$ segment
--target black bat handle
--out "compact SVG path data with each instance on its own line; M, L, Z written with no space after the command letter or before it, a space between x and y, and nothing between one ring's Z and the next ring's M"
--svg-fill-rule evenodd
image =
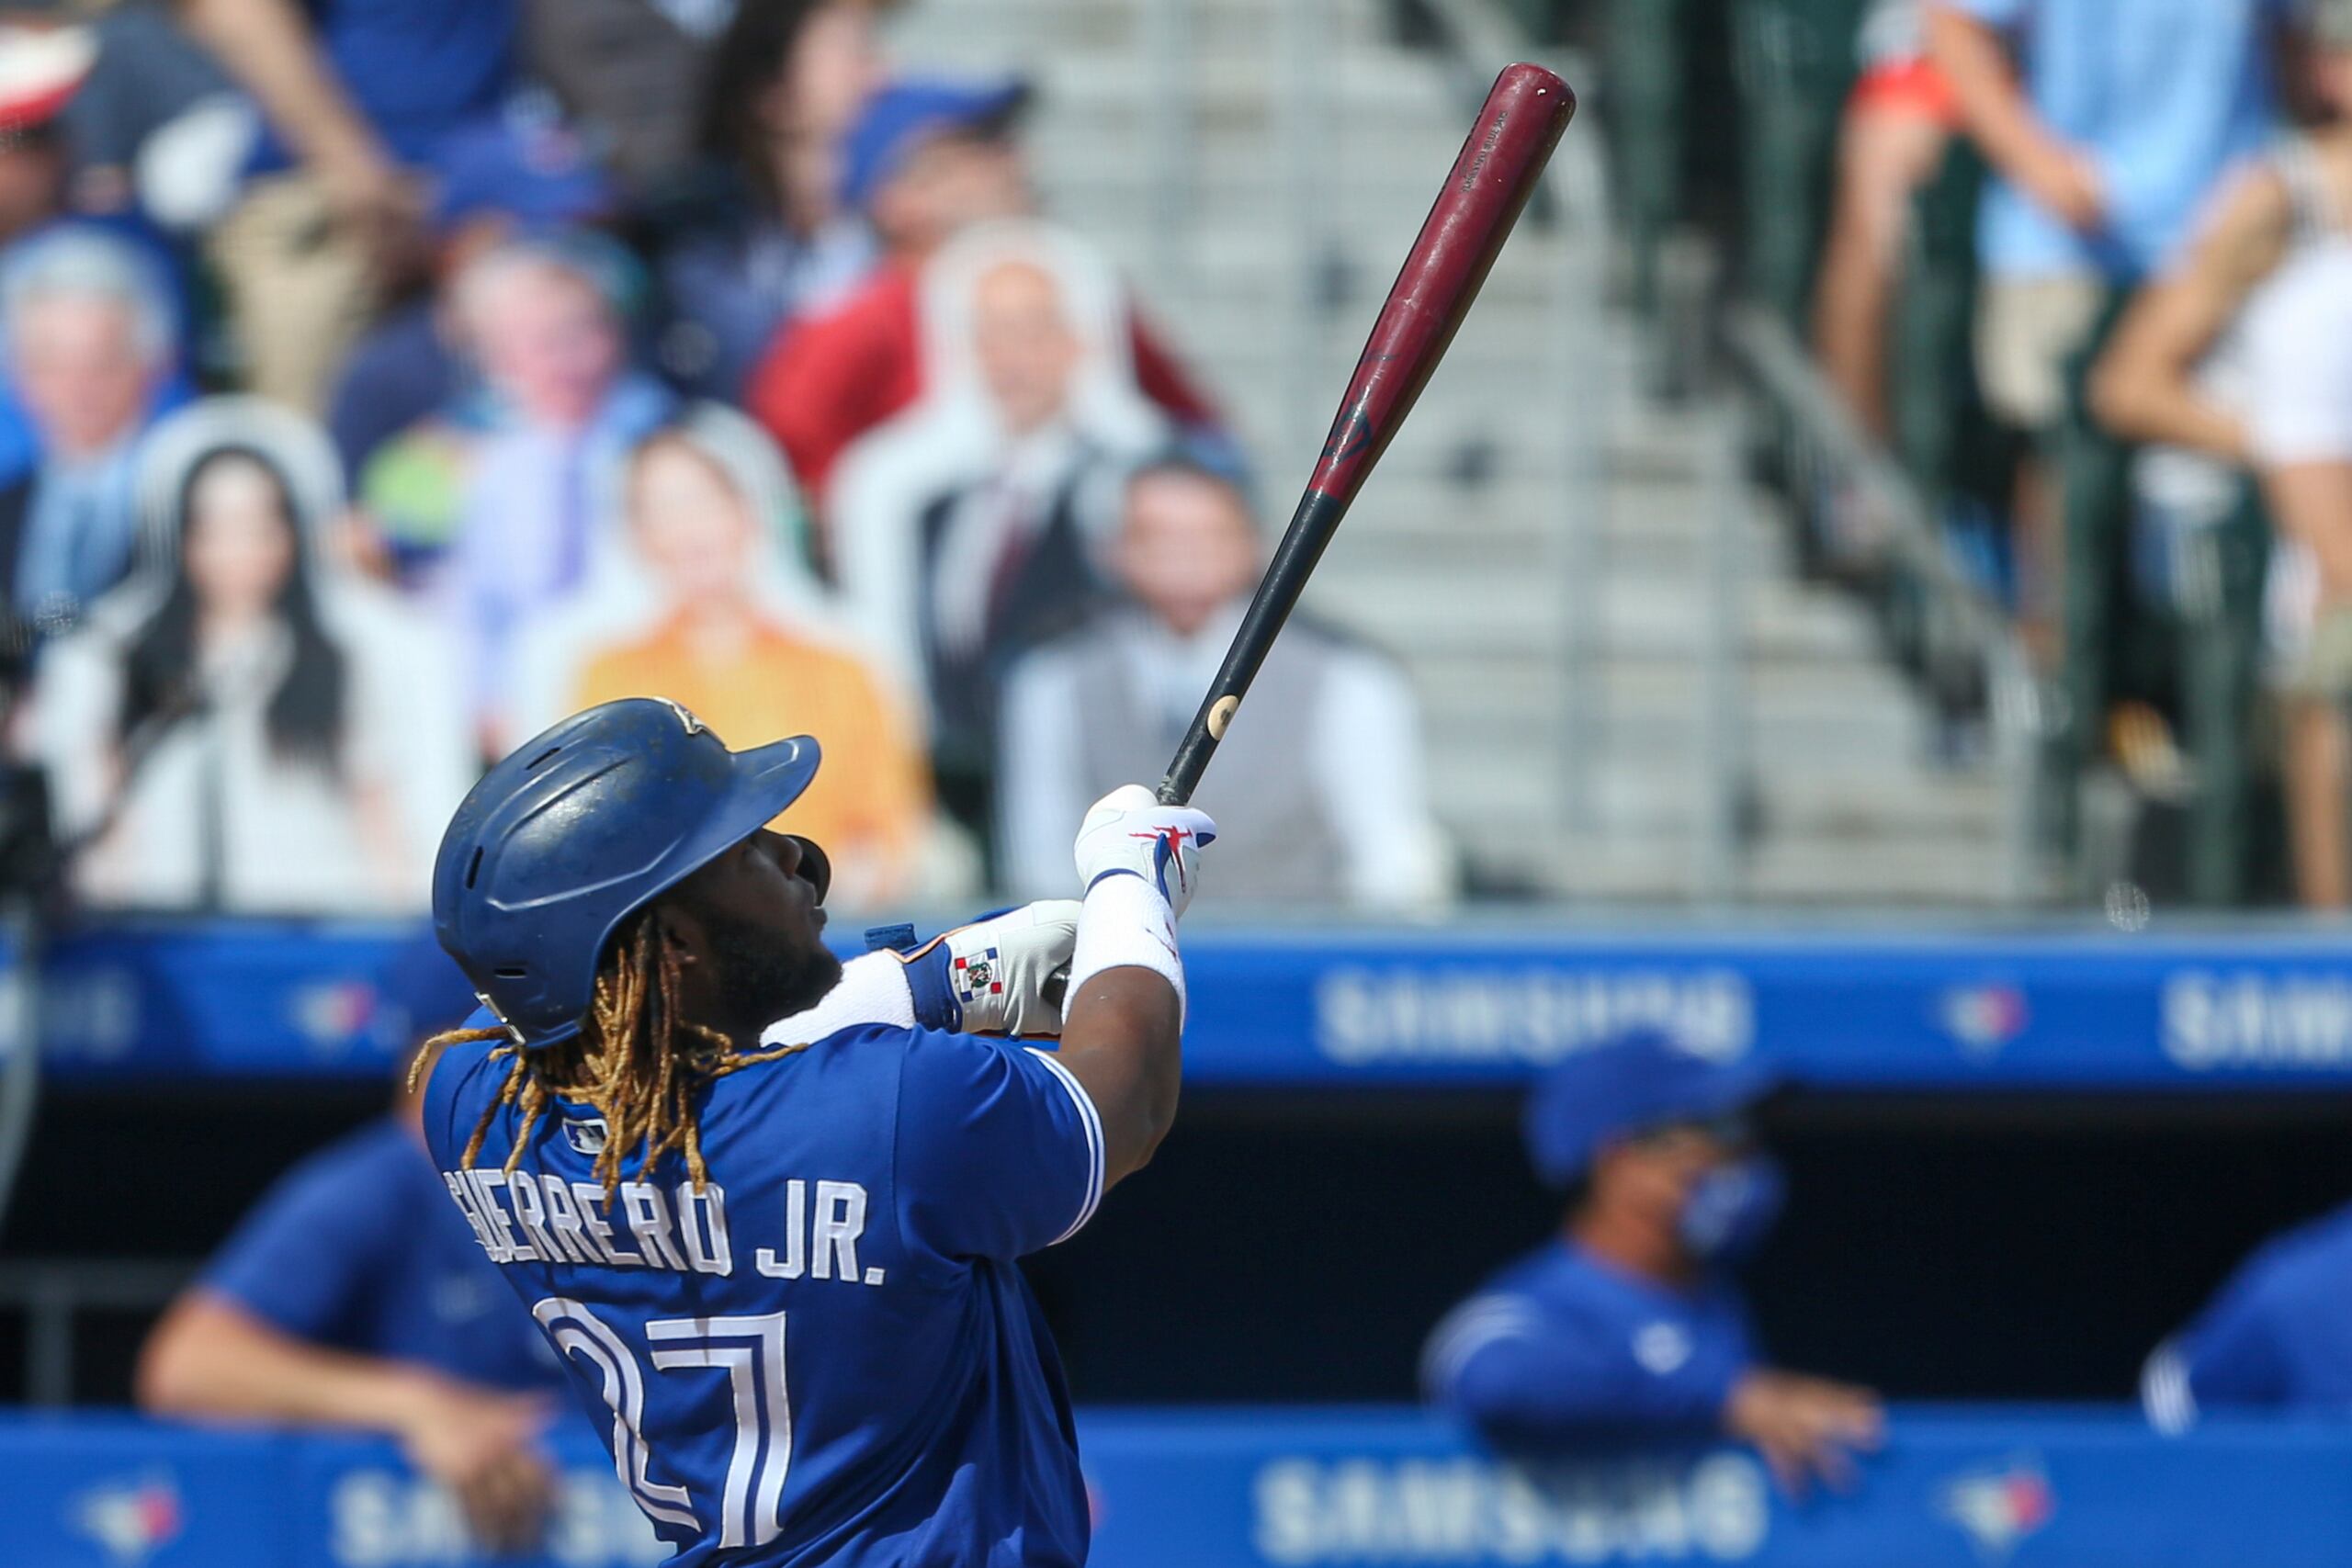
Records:
M1346 511L1347 498L1310 489L1304 496L1230 645L1220 668L1156 792L1161 805L1187 806L1238 709ZM1043 999L1058 1010L1067 992L1068 970L1066 965L1050 976L1041 989Z
M1236 633L1219 670L1156 792L1161 805L1187 806L1247 692L1295 607L1304 587L1345 514L1349 498L1310 488L1306 491Z

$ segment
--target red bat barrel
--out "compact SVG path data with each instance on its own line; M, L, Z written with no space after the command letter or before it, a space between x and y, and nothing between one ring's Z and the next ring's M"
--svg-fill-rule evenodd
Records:
M1218 672L1158 791L1170 805L1188 802L1209 760L1344 513L1442 358L1574 112L1575 96L1559 75L1532 63L1509 65L1498 77L1379 314L1304 495Z
M1516 63L1499 73L1376 320L1307 489L1346 502L1351 501L1446 351L1575 110L1575 96L1561 76L1532 63Z

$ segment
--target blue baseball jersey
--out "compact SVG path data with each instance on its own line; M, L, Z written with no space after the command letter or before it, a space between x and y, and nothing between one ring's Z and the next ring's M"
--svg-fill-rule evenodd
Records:
M2198 1319L2152 1355L2143 1375L2143 1405L2158 1429L2176 1432L2192 1427L2202 1412L2256 1410L2340 1416L2352 1414L2352 1315L2345 1306L2352 1295L2352 1205L2276 1237L2245 1261Z
M199 1284L293 1337L324 1348L419 1363L469 1382L519 1391L555 1388L563 1381L553 1353L486 1261L413 1134L395 1118L386 1116L320 1151L283 1176L209 1263Z
M473 1163L459 1157L479 1120L496 1100L509 1066L483 1044L451 1048L435 1067L426 1096L427 1139L448 1192L565 1361L628 1490L683 1565L1053 1565L1082 1562L1091 1529L1066 1385L1041 1314L1014 1260L1073 1234L1091 1215L1104 1185L1102 1127L1082 1088L1047 1050L931 1030L861 1023L708 1084L698 1124L709 1179L698 1192L676 1156L621 1184L609 1206L591 1169L606 1131L588 1106L554 1101L507 1174L520 1112L500 1106Z
M1588 1441L1691 1437L1714 1430L1733 1385L1756 1359L1745 1306L1726 1278L1711 1277L1690 1291L1676 1291L1611 1268L1567 1241L1546 1244L1504 1269L1442 1319L1429 1339L1422 1364L1423 1389L1431 1403L1464 1416L1491 1441L1505 1447L1544 1447Z

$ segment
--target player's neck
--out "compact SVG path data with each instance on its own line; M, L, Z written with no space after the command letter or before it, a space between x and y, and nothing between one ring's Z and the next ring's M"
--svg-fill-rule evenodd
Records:
M1672 1290L1683 1290L1693 1282L1696 1273L1677 1238L1631 1214L1588 1209L1570 1217L1565 1228L1567 1239L1590 1257L1619 1272Z

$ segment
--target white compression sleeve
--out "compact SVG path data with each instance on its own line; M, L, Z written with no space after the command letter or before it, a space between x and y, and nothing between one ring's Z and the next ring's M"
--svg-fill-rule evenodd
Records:
M1089 979L1107 969L1126 966L1144 967L1162 976L1175 989L1182 1015L1187 995L1182 964L1177 949L1174 915L1167 899L1139 874L1116 874L1102 876L1087 893L1079 921L1063 1011L1067 1021L1069 1009Z
M761 1034L764 1045L812 1043L844 1028L869 1023L911 1028L917 1021L904 963L893 953L876 952L862 955L843 964L841 982L813 1007L773 1023Z

